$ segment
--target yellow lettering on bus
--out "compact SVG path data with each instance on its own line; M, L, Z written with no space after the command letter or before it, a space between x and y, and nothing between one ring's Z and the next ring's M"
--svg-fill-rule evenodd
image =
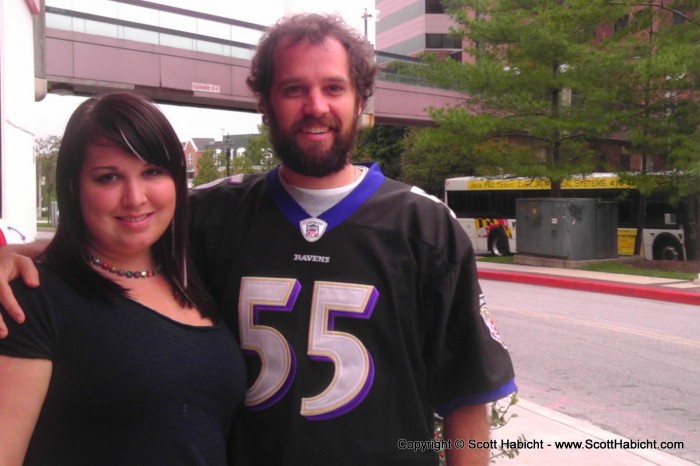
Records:
M492 180L482 179L484 180L469 180L467 183L467 190L506 190L519 189L523 190L532 189L551 189L551 182L547 179L514 179ZM613 188L620 189L631 188L632 185L622 182L618 177L591 177L587 178L581 178L564 180L562 183L562 189L608 189Z

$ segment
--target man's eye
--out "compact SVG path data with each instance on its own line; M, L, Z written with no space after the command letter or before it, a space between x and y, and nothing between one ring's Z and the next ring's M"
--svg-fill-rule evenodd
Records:
M299 86L291 86L284 89L284 93L289 96L292 95L298 95L302 92L302 88Z

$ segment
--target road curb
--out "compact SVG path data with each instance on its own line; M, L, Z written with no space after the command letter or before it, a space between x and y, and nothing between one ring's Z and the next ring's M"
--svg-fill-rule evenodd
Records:
M619 295L695 305L700 305L700 293L681 290L663 288L656 286L646 286L589 279L580 279L535 273L536 274L497 270L478 269L478 275L480 279L495 280L554 287Z

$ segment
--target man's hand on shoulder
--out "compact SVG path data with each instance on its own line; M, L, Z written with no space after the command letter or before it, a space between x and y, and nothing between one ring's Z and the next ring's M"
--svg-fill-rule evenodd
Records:
M10 287L10 282L16 278L21 276L25 284L31 287L35 287L39 286L39 277L38 272L31 257L37 257L45 248L47 243L42 241L25 245L8 245L0 248L0 304L7 312L12 319L19 323L24 322L25 316L14 295ZM7 326L0 316L0 338L6 337L8 333Z

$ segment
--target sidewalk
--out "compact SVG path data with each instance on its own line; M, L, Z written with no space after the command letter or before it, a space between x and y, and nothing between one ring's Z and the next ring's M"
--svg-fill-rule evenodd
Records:
M700 282L630 275L562 268L541 267L524 265L491 263L492 262L477 261L478 274L480 279L498 280L587 291L621 295L642 298L696 305L700 305Z
M509 412L516 414L505 426L492 432L492 438L500 445L501 440L516 442L520 438L529 442L514 459L498 459L495 464L519 466L561 465L572 466L688 466L696 464L657 449L660 445L633 444L627 439L602 429L588 422L577 419L536 404L521 399ZM605 293L689 304L700 305L700 283L668 279L577 270L484 262L478 261L477 266L480 279L497 280ZM580 448L572 445L556 447L555 442L581 442ZM631 439L638 442L645 439Z
M626 448L622 442L615 445L614 441L624 442L629 440L590 424L522 399L509 411L517 415L502 428L492 432L492 437L499 445L502 439L511 442L516 442L520 436L530 442L529 448L520 448L518 456L513 459L497 459L496 464L503 466L548 466L552 465L581 466L690 466L695 464L649 446L640 444L637 448ZM581 448L570 446L557 448L555 442L581 442ZM587 440L590 448L585 448Z

